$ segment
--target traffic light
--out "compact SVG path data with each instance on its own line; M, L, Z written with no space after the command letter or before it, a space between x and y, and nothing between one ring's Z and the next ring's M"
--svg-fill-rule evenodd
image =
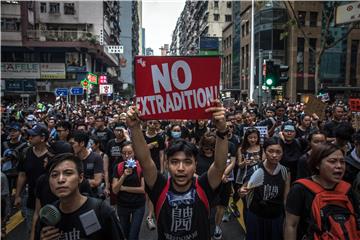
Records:
M276 71L275 66L273 61L269 60L266 63L266 69L265 78L263 84L263 85L269 88L271 88L275 86L277 86Z
M286 83L287 82L289 78L287 73L289 69L290 68L286 65L276 65L277 78L278 80L279 85L283 83Z

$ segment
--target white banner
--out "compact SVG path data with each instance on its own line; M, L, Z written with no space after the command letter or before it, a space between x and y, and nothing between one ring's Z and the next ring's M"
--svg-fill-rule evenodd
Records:
M1 74L2 78L7 79L5 78L20 79L36 79L40 78L40 68L39 63L20 63L3 62L5 63L1 63Z
M65 68L65 64L63 63L41 63L40 66L40 78L43 79L65 79L66 77Z
M99 94L102 95L112 94L113 92L113 85L111 84L102 84L104 85L99 85Z

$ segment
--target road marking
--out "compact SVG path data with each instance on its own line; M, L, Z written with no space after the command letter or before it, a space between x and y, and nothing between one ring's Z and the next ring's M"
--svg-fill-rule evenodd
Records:
M13 230L20 224L24 221L24 219L21 213L21 211L17 211L13 216L11 216L6 226L6 231L7 235L9 233Z
M246 225L245 227L243 212L244 212L243 209L244 205L242 199L241 199L237 202L237 206L240 212L241 213L239 218L237 218L238 221L242 227L245 233L246 233Z

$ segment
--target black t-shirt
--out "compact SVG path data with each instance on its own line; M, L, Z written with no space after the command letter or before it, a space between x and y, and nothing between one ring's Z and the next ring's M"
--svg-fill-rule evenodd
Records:
M196 167L196 174L199 175L199 176L208 171L209 168L214 161L214 157L208 157L204 155L204 154L200 152L197 156L196 158L197 162Z
M145 195L141 193L131 193L124 191L120 191L117 195L117 203L119 207L135 208L139 208L145 205ZM136 187L140 187L141 185L141 178L144 176L141 174L140 178L137 174L137 170L135 169L134 168L132 174L126 177L123 183L123 186ZM114 178L120 178L118 171L118 167L117 165L114 169L113 174Z
M282 171L275 175L269 174L261 162L259 165L260 168L255 171L263 171L264 175L263 184L260 186L255 188L251 194L251 200L249 200L250 205L249 209L258 216L265 218L276 218L284 214L284 202L285 180ZM281 167L286 171L286 170L282 165Z
M71 240L88 239L96 240L111 239L124 239L119 221L116 215L115 210L111 207L104 201L98 199L92 198L88 198L84 204L77 210L72 213L63 213L59 208L59 201L55 202L53 205L57 207L61 214L61 221L54 227L59 229L61 233L59 239L67 239ZM88 231L89 231L87 235L84 225L82 223L81 219L85 219L92 224L92 228L87 226ZM40 233L43 226L39 226L37 231L35 239L40 239ZM92 216L90 217L86 217L85 218L86 214Z
M122 161L123 161L121 155L121 148L122 144L127 140L125 139L122 141L118 142L117 139L111 139L108 143L106 152L109 158L109 173L110 183L113 176L112 174L115 167L119 163Z
M151 149L150 148L151 156L152 160L154 161L156 166L159 171L160 169L160 151L165 149L165 141L163 137L162 138L160 134L156 134L155 136L151 137L149 137L145 134L144 133L145 140L147 144L155 142L159 143L158 144L158 146Z
M310 154L307 152L301 156L298 161L297 168L297 175L296 177L297 179L310 177L312 175L308 163L308 161Z
M103 172L103 161L99 153L91 152L86 159L83 160L84 172L84 177L87 179L94 179L94 174L101 173Z
M231 142L233 145L234 143L235 153L236 151L237 150L239 146L241 141L239 136L235 134L232 134L231 138L228 139L230 143Z
M157 219L158 240L175 239L192 239L205 240L210 239L210 226L208 212L205 206L197 194L195 188L195 178L193 178L193 183L189 190L182 193L176 192L171 183L165 202L160 211L158 221ZM154 187L150 190L147 185L146 190L154 206L156 206L159 197L167 182L167 178L159 173L158 174ZM198 182L204 191L210 204L213 200L216 194L209 185L207 174L205 173L198 178Z
M286 143L283 141L281 141L283 150L283 155L281 160L280 163L289 169L291 173L291 182L295 180L296 179L297 171L297 167L299 158L303 155L304 151L306 150L307 144L306 140L302 139L296 139L296 138L290 143Z
M309 227L309 223L311 220L311 214L312 202L315 196L311 191L301 184L295 183L290 189L289 193L287 197L286 206L286 211L292 214L300 217L300 219L297 230L297 239L301 240L304 235L308 233ZM354 203L356 201L351 190L350 190L348 194L350 200ZM359 203L353 205L355 210L358 214L356 215L359 216ZM311 177L306 179L312 180ZM328 190L333 190L332 188ZM359 218L358 221L359 223Z
M26 178L27 176L28 190L28 197L27 201L26 206L31 209L35 209L35 187L37 179L43 174L45 173L45 170L44 166L46 158L47 158L47 153L40 157L37 157L34 153L32 148L28 148L28 149L25 154L26 154L24 159L19 161L18 170L20 172L25 172Z

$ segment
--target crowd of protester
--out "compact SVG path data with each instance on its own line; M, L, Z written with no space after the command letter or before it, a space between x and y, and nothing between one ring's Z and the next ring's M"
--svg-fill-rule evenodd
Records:
M247 239L312 239L325 233L337 230L332 221L323 226L315 221L314 200L321 191L345 198L348 212L346 223L342 228L350 239L360 239L360 131L356 131L352 125L351 113L346 105L340 102L329 105L325 111L325 119L320 119L318 115L304 113L305 104L280 101L259 105L254 102L237 102L225 108L220 101L215 101L215 105L207 109L213 115L212 119L186 120L154 120L142 121L131 101L119 100L100 104L79 103L76 107L59 101L52 104L40 103L29 107L18 104L9 104L2 106L1 133L1 195L2 237L6 232L6 222L13 208L20 208L25 220L30 239L52 239L78 235L79 239L86 236L92 239L138 239L143 220L150 230L158 229L158 239L222 239L222 225L232 217L244 217ZM55 226L44 226L39 219L40 209L47 204L52 204L61 210L62 220ZM93 228L84 228L84 222L94 220L85 219L91 209L96 219ZM263 137L259 129L267 129L267 135ZM244 209L238 209L239 201L243 201ZM338 190L340 185L345 192Z

